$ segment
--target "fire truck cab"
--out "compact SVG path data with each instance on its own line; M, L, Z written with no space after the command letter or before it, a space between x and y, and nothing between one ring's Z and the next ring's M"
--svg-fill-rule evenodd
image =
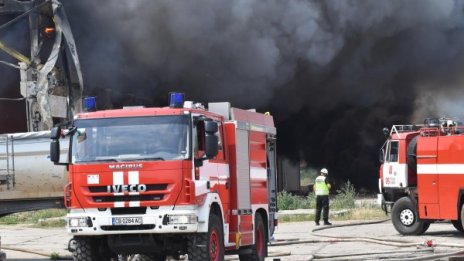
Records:
M458 122L445 118L435 119L430 118L425 120L424 125L394 125L391 130L384 129L387 139L380 152L379 189L379 201L386 212L391 208L392 221L395 228L399 233L406 235L415 235L424 233L435 220L451 220L454 227L464 233L462 221L464 197L464 128L460 126Z
M267 254L267 244L277 224L276 213L276 133L272 116L231 107L229 103L209 103L208 110L197 104L187 101L183 107L183 95L174 93L171 97L171 106L162 108L130 108L82 113L77 115L69 128L62 130L58 126L52 130L51 157L56 164L66 164L69 168L69 182L65 190L65 202L69 210L66 229L73 237L71 248L75 260L108 260L118 255L142 254L155 260L165 260L167 255L176 258L187 253L189 260L224 260L224 254L239 254L241 260L264 260ZM59 163L59 140L64 134L70 138L68 163Z

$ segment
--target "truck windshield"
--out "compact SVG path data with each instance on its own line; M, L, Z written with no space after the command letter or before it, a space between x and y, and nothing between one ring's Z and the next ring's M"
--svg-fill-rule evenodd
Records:
M96 119L76 120L75 123L76 130L72 137L72 163L124 161L157 160L168 160L185 159L189 157L189 127L189 118L183 115L171 116L136 117L128 118L114 118Z

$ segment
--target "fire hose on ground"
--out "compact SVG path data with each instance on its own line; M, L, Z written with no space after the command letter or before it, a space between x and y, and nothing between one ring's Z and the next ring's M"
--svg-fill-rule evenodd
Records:
M316 232L319 231L342 227L378 224L391 220L389 219L385 219L379 221L359 222L340 225L327 226L316 228L312 230L312 235L320 237L333 238L331 239L295 240L290 240L271 243L270 247L282 246L300 244L323 243L359 242L371 243L397 247L406 247L423 246L424 242L414 242L403 240L386 240L369 237L335 236L322 234ZM344 260L360 260L362 256L386 254L392 254L392 251L379 252L372 252L326 255L313 253L312 255L308 256L308 260L340 260L341 257ZM440 254L436 254L419 257L399 258L391 258L390 261L415 260L419 261L424 260L434 260L441 258L460 255L464 255L464 250ZM433 252L435 247L445 247L456 248L454 247L464 248L464 245L460 244L444 243L439 243L428 246L427 248L415 250L395 251L395 253L414 253Z
M8 250L12 251L21 252L25 253L38 255L46 257L50 257L51 255L52 254L37 251L25 249L19 248L3 245L2 246L1 250Z

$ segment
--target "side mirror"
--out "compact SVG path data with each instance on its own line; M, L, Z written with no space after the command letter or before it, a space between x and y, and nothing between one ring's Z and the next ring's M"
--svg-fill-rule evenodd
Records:
M218 153L218 138L216 134L218 131L218 126L217 122L211 121L205 121L205 135L206 133L205 140L205 153L207 158L210 159L216 157Z
M383 149L381 149L379 155L379 161L380 163L384 163L385 153Z
M205 153L207 158L210 159L216 157L218 153L218 138L216 135L207 133L206 135L205 146Z
M210 134L214 134L218 132L218 126L217 122L212 121L208 120L209 121L205 121L205 132Z
M61 136L61 127L53 127L51 130L50 138L54 140L58 140Z
M58 139L53 139L50 144L50 160L54 163L56 164L59 163L60 157L60 143Z

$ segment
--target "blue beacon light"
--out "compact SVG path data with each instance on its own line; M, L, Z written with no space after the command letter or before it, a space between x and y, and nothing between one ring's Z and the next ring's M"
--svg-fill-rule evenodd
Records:
M170 94L170 107L173 108L181 108L183 107L184 99L184 93L180 93L172 92Z
M96 98L94 97L84 97L83 100L83 111L85 112L89 112L96 111Z

